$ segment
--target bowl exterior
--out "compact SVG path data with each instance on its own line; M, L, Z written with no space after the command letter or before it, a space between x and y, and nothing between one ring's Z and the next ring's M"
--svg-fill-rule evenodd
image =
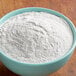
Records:
M61 60L54 63L42 65L37 65L39 66L35 65L29 65L20 63L13 61L10 59L6 57L2 54L0 56L1 60L6 67L10 70L17 74L21 75L22 76L47 76L47 75L52 73L56 71L62 67L70 58L72 54L73 53L70 54Z

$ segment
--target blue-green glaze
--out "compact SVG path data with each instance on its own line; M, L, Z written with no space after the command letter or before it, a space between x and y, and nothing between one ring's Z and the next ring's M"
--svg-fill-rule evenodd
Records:
M32 64L24 63L17 61L11 58L10 58L0 50L0 59L6 67L15 73L20 75L23 76L47 76L47 75L56 71L62 67L70 58L72 54L74 51L74 49L76 45L76 30L73 23L66 17L60 13L50 9L35 7L30 7L28 8L24 8L16 10L7 14L0 19L0 24L1 24L8 19L13 16L19 14L26 12L36 11L37 12L47 12L53 14L62 18L67 21L72 31L73 35L73 42L72 46L68 52L63 56L58 59L55 60L51 62L51 61L47 63L36 64Z

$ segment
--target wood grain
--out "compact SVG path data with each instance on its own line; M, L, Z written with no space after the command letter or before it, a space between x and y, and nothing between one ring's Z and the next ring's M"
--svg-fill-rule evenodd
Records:
M4 16L5 14L12 11L20 8L29 7L41 7L50 8L51 9L56 10L62 13L71 19L76 26L76 0L0 0L0 17ZM51 76L76 76L76 49L75 51L68 63L58 71L50 75ZM10 71L0 62L0 76L19 76L15 74Z

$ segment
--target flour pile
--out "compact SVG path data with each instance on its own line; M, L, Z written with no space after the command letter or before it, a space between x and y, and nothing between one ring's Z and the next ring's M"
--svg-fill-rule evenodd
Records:
M1 48L3 52L7 55L15 59L16 60L27 63L44 63L52 61L59 58L60 57L67 53L68 51L71 47L73 40L73 38L71 30L67 22L61 18L51 14L43 12L26 12L28 13L23 13L12 17L7 20L1 25L0 26L0 50Z

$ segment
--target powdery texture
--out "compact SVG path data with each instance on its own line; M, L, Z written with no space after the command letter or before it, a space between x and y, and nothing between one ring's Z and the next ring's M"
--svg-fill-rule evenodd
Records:
M28 13L23 13L12 17L6 21L1 25L0 26L0 47L5 54L15 59L16 60L27 63L44 63L52 61L59 58L65 54L67 53L70 48L72 44L73 38L71 30L67 22L61 18L51 14L42 12L26 12Z

